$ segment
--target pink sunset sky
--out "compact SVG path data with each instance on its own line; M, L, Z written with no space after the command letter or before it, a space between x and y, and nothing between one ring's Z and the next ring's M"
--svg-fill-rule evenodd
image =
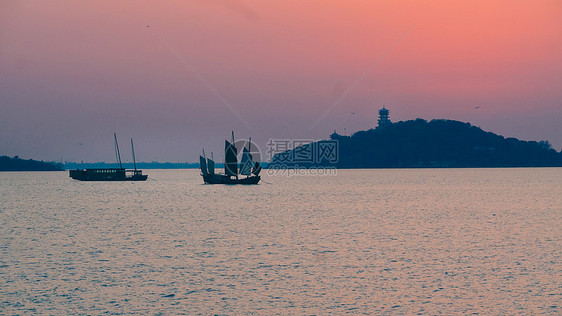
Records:
M47 160L90 161L114 161L112 133L117 132L123 148L134 137L137 160L149 161L195 162L202 147L218 154L233 129L239 138L252 137L265 152L267 139L326 139L333 130L350 133L375 127L379 109L385 104L393 121L442 118L464 121L501 135L526 140L549 140L557 151L562 148L562 1L449 1L363 1L291 0L97 1L0 0L0 154ZM351 86L403 36L402 40L350 91ZM317 120L347 91L347 95L316 125ZM123 160L130 160L130 154L125 151Z

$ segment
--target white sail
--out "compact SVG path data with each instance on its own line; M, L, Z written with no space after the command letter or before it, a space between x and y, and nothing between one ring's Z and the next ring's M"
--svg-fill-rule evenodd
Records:
M243 148L243 152L241 161L240 165L240 169L239 173L243 175L247 175L247 176L251 175L252 167L253 166L252 159L250 152L245 148Z

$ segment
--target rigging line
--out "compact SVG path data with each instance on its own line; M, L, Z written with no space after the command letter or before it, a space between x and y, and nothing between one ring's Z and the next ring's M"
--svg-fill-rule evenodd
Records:
M330 106L318 119L311 127L309 131L313 130L330 112L345 99L360 82L365 79L372 70L381 63L384 58L389 55L392 50L402 41L415 26L413 25L395 41L393 45L386 50L383 55L382 55L352 84L345 90L343 94L338 97Z
M208 80L203 77L195 67L185 60L185 58L159 33L148 26L151 32L173 53L185 67L193 73L206 87L220 102L242 122L249 130L254 131L254 130L246 120L242 116L232 105L232 104L226 100L218 90L214 88Z

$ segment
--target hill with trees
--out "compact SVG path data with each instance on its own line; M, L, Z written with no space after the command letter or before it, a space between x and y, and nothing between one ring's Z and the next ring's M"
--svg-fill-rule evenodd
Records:
M330 138L337 141L338 147L338 154L337 161L332 163L325 160L308 163L298 163L280 158L297 155L298 151L306 150L315 147L315 143L308 144L274 156L270 167L286 167L333 166L339 168L432 168L439 167L454 168L477 167L545 167L562 166L562 152L558 152L552 148L548 141L524 141L513 138L507 138L481 129L468 123L441 119L429 121L420 119L394 123L385 127L358 132L350 136L343 136L336 133L332 134Z
M64 166L60 163L39 161L30 159L22 159L17 156L11 158L7 156L0 156L0 171L59 171L64 170Z

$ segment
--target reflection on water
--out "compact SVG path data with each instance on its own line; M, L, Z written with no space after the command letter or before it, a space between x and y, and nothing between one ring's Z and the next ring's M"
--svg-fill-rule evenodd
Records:
M72 181L65 172L36 173L0 173L0 314L35 312L45 314L79 313L184 314L338 314L347 312L362 314L540 314L561 314L562 278L562 168L537 169L338 170L337 176L264 177L265 182L257 186L239 186L203 185L197 170L150 170L148 182L98 183Z

